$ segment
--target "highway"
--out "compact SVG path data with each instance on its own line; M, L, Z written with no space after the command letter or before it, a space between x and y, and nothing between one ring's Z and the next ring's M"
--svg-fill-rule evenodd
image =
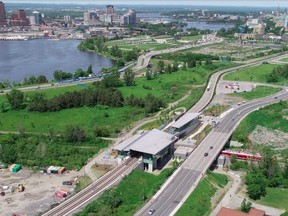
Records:
M288 57L288 54L283 54L285 55L271 57L264 60L262 59L254 62L239 66L223 70L222 70L211 75L209 82L210 86L209 90L206 89L201 98L188 112L200 112L209 104L212 99L213 98L215 89L218 81L221 76L222 75L226 73L233 72L237 71L238 70L250 67L259 65L263 63L263 61L267 60L272 61L277 59L282 58Z
M107 189L113 186L120 181L123 177L131 172L135 167L138 163L138 158L130 158L124 163L114 169L99 179L94 182L83 190L73 196L51 210L43 214L43 216L62 216L71 215L75 210L91 201L100 194Z
M137 65L134 67L133 68L134 71L138 71L144 69L148 66L150 59L154 56L166 53L169 53L183 50L201 46L215 43L219 43L223 41L223 39L215 37L215 41L208 42L200 44L196 44L181 46L181 47L165 49L166 50L151 51L145 54L140 55L137 61Z
M237 125L247 114L261 107L278 102L281 100L288 100L288 90L283 90L275 95L251 101L237 107L222 118L220 122L198 146L176 172L171 177L163 187L160 193L157 193L140 211L135 214L135 216L146 215L148 214L149 209L155 209L155 213L152 215L159 216L163 216L174 215L195 188L204 175L206 171L211 165L225 145L229 139ZM207 157L204 156L205 153L209 153ZM210 146L214 146L211 151ZM277 96L277 99L274 97Z

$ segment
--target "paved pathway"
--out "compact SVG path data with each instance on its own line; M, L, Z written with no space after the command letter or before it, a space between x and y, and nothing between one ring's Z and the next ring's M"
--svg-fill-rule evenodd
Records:
M230 171L226 174L229 176L233 179L233 183L225 195L210 215L211 216L216 216L219 211L221 207L225 207L229 208L236 209L240 207L242 202L245 197L242 197L237 194L237 190L238 190L241 184L241 177L233 172ZM285 212L285 211L270 207L258 204L250 200L248 201L252 202L252 207L256 208L257 209L265 211L267 215L274 216L278 216Z

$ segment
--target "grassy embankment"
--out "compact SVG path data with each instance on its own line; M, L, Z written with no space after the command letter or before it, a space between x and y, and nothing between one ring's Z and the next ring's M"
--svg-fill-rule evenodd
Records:
M279 88L276 88L264 86L257 86L255 90L250 92L246 92L234 93L228 94L232 96L240 97L246 100L250 100L264 97L269 96L275 94L283 89Z
M148 199L156 193L165 180L172 172L173 168L167 168L162 171L159 175L155 175L141 171L137 170L133 171L130 175L123 179L123 181L113 189L115 192L117 199L120 199L121 201L120 205L112 211L107 201L105 203L105 192L95 201L89 204L82 212L77 214L77 216L82 216L90 214L100 215L101 209L108 209L109 215L126 216L133 215L145 202Z
M263 83L267 83L267 76L271 73L273 69L279 66L280 65L272 64L261 64L261 65L249 68L244 69L239 71L227 74L223 77L224 80L243 81L254 82ZM285 84L285 80L281 80L281 81L274 83L269 83L271 84L280 85L284 85Z
M288 211L288 189L276 188L267 188L267 192L266 196L261 198L258 202L263 205L271 206L272 207L285 210Z
M284 62L288 62L288 58L284 58L280 59L280 61Z
M279 130L288 133L288 120L283 117L288 115L287 106L288 108L288 102L286 101L282 101L282 102L275 104L267 106L251 113L244 119L236 129L232 136L232 140L236 140L243 143L248 143L248 136L256 127L258 125L274 130Z
M222 188L227 184L228 180L227 176L222 174L210 173L208 173L206 177L200 182L196 188L190 195L179 210L177 211L176 216L190 215L197 216L208 216L210 213L212 209L211 202L211 197L216 193L217 189L218 188Z

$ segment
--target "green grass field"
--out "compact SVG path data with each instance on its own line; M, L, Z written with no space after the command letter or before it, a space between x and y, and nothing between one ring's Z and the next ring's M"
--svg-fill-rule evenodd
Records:
M236 140L245 144L248 140L248 135L255 129L256 125L258 125L274 130L279 130L287 133L288 131L288 120L283 117L288 115L287 106L288 108L288 103L287 101L284 101L265 107L251 113L239 124L232 136L232 140Z
M288 62L288 58L284 58L280 59L280 61L284 62Z
M234 93L228 94L232 96L242 97L243 99L250 100L264 97L275 94L283 89L270 87L264 86L257 86L255 90L251 92L246 92Z
M121 49L128 50L133 50L131 49L136 48L142 50L158 50L167 49L179 45L179 43L156 43L150 42L152 43L136 44L127 44L119 45L117 46Z
M105 126L112 129L113 132L116 129L121 130L128 125L140 119L144 118L144 112L140 109L132 108L128 107L116 108L102 109L98 107L91 108L89 107L78 108L68 109L57 112L48 112L44 113L36 112L29 112L26 110L15 111L11 111L4 113L0 113L0 131L18 131L20 126L24 127L26 132L31 132L46 133L52 128L58 132L63 130L67 124L75 124L83 126L87 132L91 132L94 125ZM108 113L109 117L104 117L104 113Z
M228 178L227 180L227 176L220 174L212 173L208 173L208 176L204 178L205 179L201 181L196 188L184 203L180 209L179 209L175 215L176 216L190 215L197 216L207 216L210 214L211 210L211 198L215 193L218 189L212 184L215 184L221 187L223 187L227 184Z
M224 80L243 81L256 82L263 83L267 83L266 79L268 75L272 72L273 69L279 66L280 65L272 64L261 64L261 65L249 68L244 69L237 72L227 74L224 76ZM285 80L281 80L280 82L274 83L273 84L279 85L283 85L285 84Z
M288 211L288 189L274 188L267 188L267 192L266 196L261 198L258 202L261 204Z
M47 98L51 98L60 94L62 94L66 92L72 92L72 91L84 89L84 87L77 85L72 85L74 86L69 86L53 88L49 89L40 89L42 88L33 91L27 92L24 93L25 96L28 97L31 95L35 94L36 92L45 93L47 97ZM4 103L8 102L7 98L5 94L1 94L0 97L0 103ZM91 84L87 84L86 86L91 86Z
M194 36L181 36L181 40L188 40L192 42L195 41L202 39L202 35L198 35Z

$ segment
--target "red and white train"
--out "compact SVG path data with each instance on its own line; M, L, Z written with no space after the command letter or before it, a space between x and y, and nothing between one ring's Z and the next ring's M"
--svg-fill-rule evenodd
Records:
M236 155L237 160L238 159L247 160L260 161L262 158L262 156L258 155L254 155L246 153L242 153L227 151L224 150L222 151L221 152L222 155L226 155L230 157L232 157L232 155Z

